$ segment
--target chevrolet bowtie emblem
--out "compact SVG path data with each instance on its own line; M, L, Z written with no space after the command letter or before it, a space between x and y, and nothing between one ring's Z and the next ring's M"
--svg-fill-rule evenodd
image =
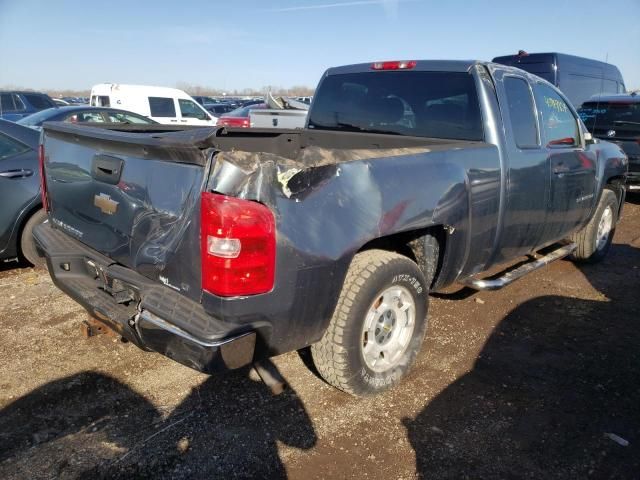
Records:
M94 196L94 205L100 209L103 213L108 215L112 215L116 212L119 202L113 201L108 194L101 193Z

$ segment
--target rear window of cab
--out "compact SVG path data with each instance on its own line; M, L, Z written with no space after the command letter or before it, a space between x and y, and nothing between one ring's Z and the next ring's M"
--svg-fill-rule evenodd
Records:
M473 77L467 72L380 71L329 75L322 82L315 96L313 108L310 112L308 126L312 129L355 131L450 139L481 141L484 137L479 102Z

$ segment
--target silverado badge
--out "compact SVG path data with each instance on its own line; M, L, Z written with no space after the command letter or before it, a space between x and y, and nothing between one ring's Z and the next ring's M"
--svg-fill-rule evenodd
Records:
M119 202L113 201L108 194L101 193L94 196L94 205L100 209L104 213L108 215L112 215L116 212Z

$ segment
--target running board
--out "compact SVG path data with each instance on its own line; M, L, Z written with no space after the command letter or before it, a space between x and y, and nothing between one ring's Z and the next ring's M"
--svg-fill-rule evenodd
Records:
M498 290L512 283L518 279L555 261L563 258L571 254L578 246L574 243L570 243L562 246L546 255L534 260L506 273L495 279L482 279L468 278L459 282L469 287L479 290Z

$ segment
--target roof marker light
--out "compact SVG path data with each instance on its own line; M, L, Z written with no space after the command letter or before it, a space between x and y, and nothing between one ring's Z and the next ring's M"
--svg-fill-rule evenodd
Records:
M416 66L417 62L412 60L413 61L390 61L376 62L371 65L371 69L376 70L402 70L411 69Z

